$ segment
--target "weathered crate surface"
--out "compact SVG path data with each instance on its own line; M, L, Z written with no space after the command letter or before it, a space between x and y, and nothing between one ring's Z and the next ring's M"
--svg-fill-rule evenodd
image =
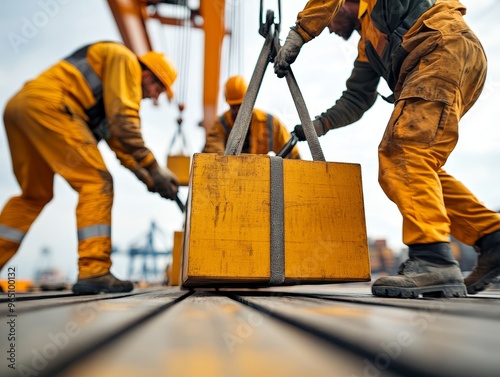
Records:
M371 280L361 179L361 167L357 164L296 160L282 160L282 174L271 173L273 161L268 155L252 155L230 156L206 153L194 154L188 200L182 263L182 285L186 287L256 286L348 282L363 282Z
M19 294L15 303L16 371L8 367L8 298L0 295L1 336L0 376L86 377L229 376L332 376L336 377L375 376L401 376L500 377L500 290L489 290L480 295L461 299L382 299L371 296L368 284L344 284L340 285L299 286L245 290L188 291L173 287L157 287L136 290L127 294L105 294L94 296L74 296L69 292L50 294Z

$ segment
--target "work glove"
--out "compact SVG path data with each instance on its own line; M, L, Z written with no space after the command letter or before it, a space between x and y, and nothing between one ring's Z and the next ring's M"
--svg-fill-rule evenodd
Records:
M325 134L328 130L325 123L320 119L322 118L316 118L312 123L318 137L319 137ZM295 126L294 131L299 141L306 141L306 138L303 127L301 124Z
M304 42L302 38L295 30L291 29L286 39L284 45L280 49L275 58L274 67L274 71L280 79L288 73L290 64L292 64L296 59Z
M134 171L134 173L139 180L145 184L150 192L154 192L154 183L151 175L146 168L140 168Z
M177 178L173 172L168 169L161 168L156 162L155 165L149 169L154 185L154 191L159 193L161 197L173 200L175 200L178 190L179 183Z

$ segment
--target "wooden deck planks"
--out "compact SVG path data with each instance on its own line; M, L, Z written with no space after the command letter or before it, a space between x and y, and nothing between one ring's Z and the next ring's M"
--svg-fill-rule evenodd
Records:
M91 296L74 296L64 292L52 295L23 294L16 303L17 347L17 371L7 369L5 357L0 360L0 376L74 377L93 376L147 377L166 376L270 376L399 377L463 377L467 376L498 377L500 369L500 340L500 290L489 290L480 295L461 299L425 299L413 300L376 298L370 294L369 285L343 284L191 292L174 287L139 289L127 294L110 294ZM5 297L0 297L0 313L4 319L7 313ZM0 339L7 339L7 328L3 322L0 327Z
M177 304L131 334L121 342L67 370L61 377L112 376L130 377L135 376L147 377L172 376L236 377L275 376L349 376L353 373L362 373L362 364L359 358L308 335L226 297L198 293Z
M488 318L500 320L500 290L491 289L474 296L470 296L466 298L456 298L448 300L437 300L428 298L415 300L411 299L385 298L381 299L372 295L368 286L364 284L345 284L342 285L300 286L275 288L268 290L276 294L299 297L308 297L321 298L338 302L346 302L373 305L403 308L431 311L437 311L457 315L462 315L470 317L475 317ZM440 302L439 306L436 302Z
M58 307L75 304L81 304L87 302L106 300L110 300L125 297L131 297L152 292L165 292L165 287L154 287L156 288L144 289L137 289L129 293L112 293L96 295L75 295L72 293L67 291L54 295L33 293L17 296L15 303L16 311L24 313L53 307ZM0 295L0 315L6 315L9 309L8 306L3 304L8 302L8 299L2 299Z
M14 375L22 375L51 376L64 365L70 363L94 348L101 346L118 335L129 330L138 324L165 308L180 297L189 293L174 289L166 289L162 291L123 296L110 294L91 296L76 296L64 298L57 298L59 305L52 304L35 311L36 301L23 302L24 306L16 307L16 370ZM1 376L5 372L13 372L6 364L7 360L1 357L0 364ZM0 339L7 339L6 326L0 326ZM44 303L48 300L40 300Z
M365 356L372 364L380 364L379 369L392 369L405 375L413 374L417 376L469 376L476 375L498 377L500 369L500 343L497 338L500 331L500 322L494 319L453 313L449 306L467 307L466 303L454 303L455 300L399 300L401 307L374 305L357 302L353 303L339 302L317 298L292 297L275 295L271 297L243 297L248 303L260 306L281 317L292 321L306 329L313 329L336 344L342 344ZM477 308L468 308L472 312L480 312L482 305L476 301ZM379 303L383 303L385 299L376 299Z

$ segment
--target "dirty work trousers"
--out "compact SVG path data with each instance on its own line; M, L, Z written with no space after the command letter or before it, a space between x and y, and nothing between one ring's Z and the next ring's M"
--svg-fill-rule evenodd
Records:
M459 120L478 98L484 84L486 73L486 59L480 43L474 35L465 29L436 35L430 52L416 58L410 54L409 58L415 61L415 67L406 77L399 97L379 147L379 182L388 197L396 203L403 217L403 242L408 245L441 242L449 242L449 234L467 245L473 245L480 237L500 229L500 215L488 209L460 182L443 170L443 166L458 141L458 128Z
M111 211L113 200L113 188L112 179L106 168L96 142L88 127L82 119L69 115L60 101L55 100L52 92L49 97L39 88L29 83L8 102L4 114L4 122L12 158L13 170L22 191L20 195L12 197L6 204L0 215L0 269L15 254L31 225L45 206L53 198L53 181L56 173L63 177L79 195L76 211L78 234L79 278L98 276L109 272L111 247Z

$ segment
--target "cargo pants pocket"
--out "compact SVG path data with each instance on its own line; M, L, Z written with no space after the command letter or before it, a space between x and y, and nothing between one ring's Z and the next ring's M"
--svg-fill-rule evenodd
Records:
M395 141L399 140L405 142L419 144L423 147L429 147L439 142L443 133L446 124L449 111L449 105L443 102L435 101L429 101L416 97L401 100L397 103L390 121L388 125L389 137Z

